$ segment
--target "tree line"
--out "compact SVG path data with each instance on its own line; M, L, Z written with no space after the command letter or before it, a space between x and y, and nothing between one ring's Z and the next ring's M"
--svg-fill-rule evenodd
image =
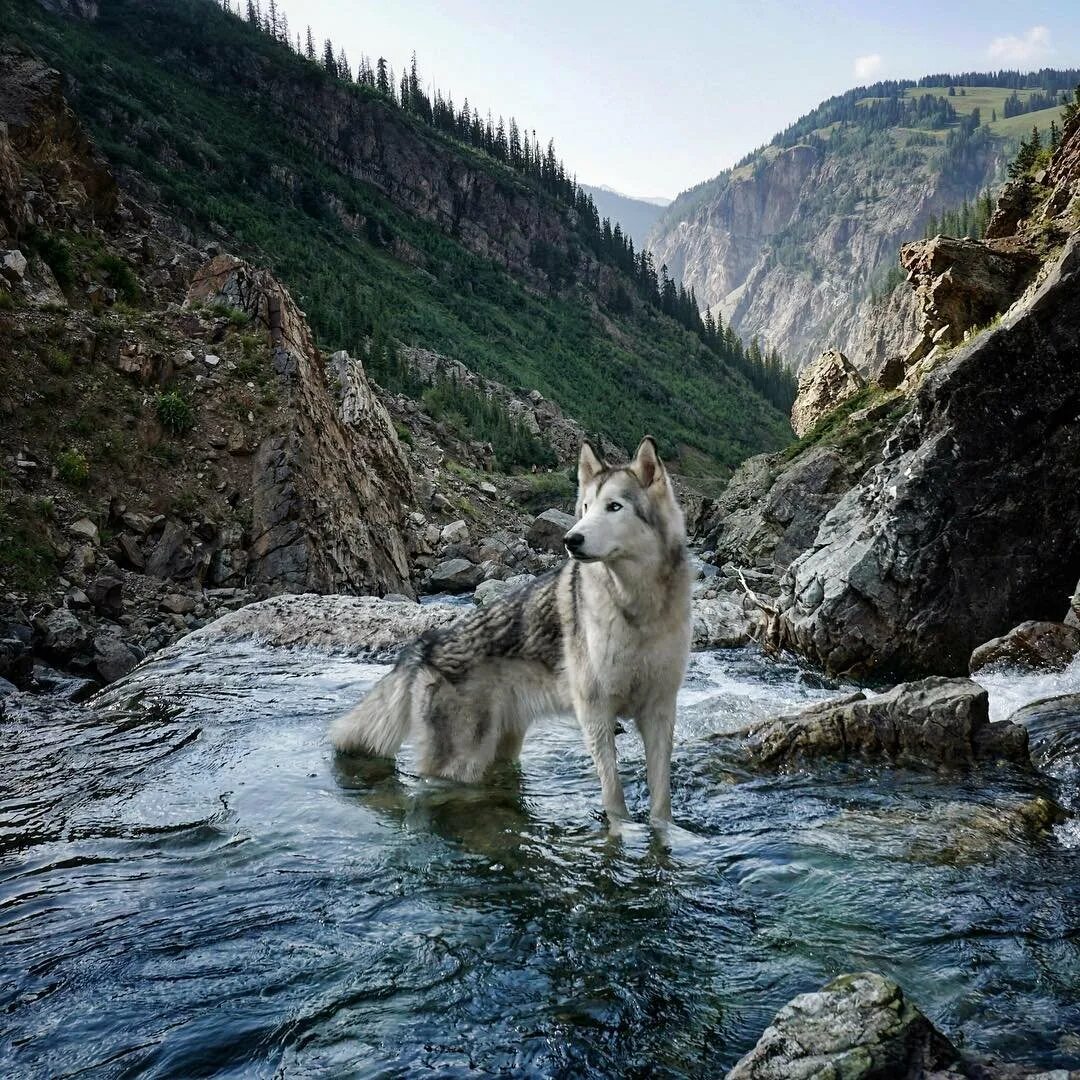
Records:
M711 335L693 291L672 280L665 265L657 269L650 251L638 251L619 223L601 217L590 194L581 187L557 154L553 139L543 140L512 118L484 116L466 98L458 108L450 94L424 88L415 53L398 78L385 57L360 56L356 64L327 37L319 47L310 25L303 34L290 29L287 17L275 0L269 0L265 12L259 0L218 0L223 10L285 46L337 80L364 87L414 119L487 155L574 211L579 234L596 257L622 270L640 301L665 314L698 337L704 345L745 376L758 391L781 410L789 411L798 384L777 353L746 345L729 329ZM532 246L529 262L545 272L554 289L573 281L581 254L572 248L562 249L541 241ZM608 299L613 309L627 315L634 310L630 293L620 281Z

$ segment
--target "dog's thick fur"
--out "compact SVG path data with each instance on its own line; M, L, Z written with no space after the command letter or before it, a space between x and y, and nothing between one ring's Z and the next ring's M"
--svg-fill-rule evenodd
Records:
M446 629L430 631L402 651L395 666L352 712L333 723L331 741L340 752L393 756L411 731L424 773L473 782L496 760L517 758L529 724L539 716L574 710L599 774L605 811L613 823L628 816L616 761L615 728L617 716L635 720L645 746L652 819L670 821L670 767L676 695L684 675L690 644L690 583L683 517L653 439L645 438L630 465L611 469L586 442L579 457L577 521L564 540L572 559L523 588L470 613Z

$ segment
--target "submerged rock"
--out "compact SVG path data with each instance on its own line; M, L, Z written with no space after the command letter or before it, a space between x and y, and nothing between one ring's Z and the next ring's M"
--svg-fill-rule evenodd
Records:
M800 437L810 432L824 416L866 387L866 380L842 352L830 348L805 367L799 374L797 395L791 411L791 425L795 434Z
M752 765L771 767L820 758L847 759L853 757L917 765L957 765L982 760L1006 760L1021 764L1029 764L1026 730L1008 721L990 724L987 691L969 680L936 677L897 686L885 694L869 697L863 691L835 701L821 703L794 715L778 717L721 739L742 739L744 753Z
M992 639L973 651L969 664L969 670L973 674L985 668L996 665L1027 669L1057 671L1064 670L1080 651L1080 629L1054 622L1028 621L1021 624L1003 636Z
M840 976L816 992L799 995L781 1009L752 1050L727 1074L727 1080L892 1080L921 1080L930 1070L946 1069L960 1058L953 1045L904 994L899 985L876 973L865 972Z

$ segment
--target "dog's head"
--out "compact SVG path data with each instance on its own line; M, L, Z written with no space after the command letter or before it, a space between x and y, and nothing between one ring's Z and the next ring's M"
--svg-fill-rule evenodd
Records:
M655 440L648 435L641 443L633 460L627 466L611 468L605 463L590 443L584 443L579 457L578 476L577 523L565 534L564 543L569 554L581 562L628 560L649 561L659 557L674 546L681 547L684 535L683 520L666 470L657 452Z

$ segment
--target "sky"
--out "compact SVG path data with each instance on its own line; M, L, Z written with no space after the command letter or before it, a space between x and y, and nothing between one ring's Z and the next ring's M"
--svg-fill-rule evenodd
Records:
M555 141L558 153L580 181L643 197L671 196L720 172L830 95L883 78L914 78L930 72L1080 66L1080 2L980 0L979 5L922 0L820 0L695 0L669 5L639 0L507 0L498 3L475 0L280 0L294 30L309 23L319 43L327 36L356 64L361 53L385 56L398 76L415 49L423 82L451 93L458 108L466 97L485 114L515 116L523 126Z

